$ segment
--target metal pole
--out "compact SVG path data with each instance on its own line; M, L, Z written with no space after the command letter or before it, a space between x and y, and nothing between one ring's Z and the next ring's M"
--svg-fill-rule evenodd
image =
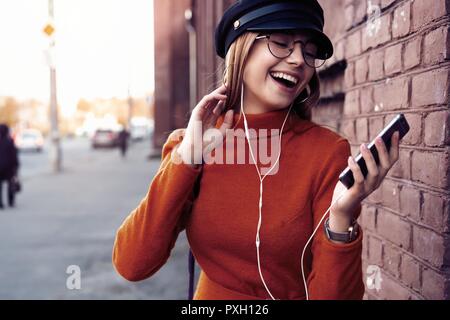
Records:
M197 103L197 49L196 45L197 41L197 35L195 27L195 18L193 13L195 5L195 1L191 0L191 7L185 11L186 28L189 34L189 65L190 101L190 110L193 110Z
M56 91L56 69L54 61L49 62L50 74L50 132L51 142L50 159L53 171L57 173L61 171L62 167L62 153L60 143L60 138L58 118L57 94ZM48 0L49 19L52 23L54 19L53 0ZM50 37L49 48L50 59L53 60L53 59L52 54L54 54L55 41L54 37Z

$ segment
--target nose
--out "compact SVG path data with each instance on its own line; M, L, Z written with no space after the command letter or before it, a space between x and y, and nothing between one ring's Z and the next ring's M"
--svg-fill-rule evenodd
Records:
M299 65L304 65L305 63L302 50L303 50L302 47L301 43L295 43L293 50L293 51L289 57L288 55L287 62L289 63Z

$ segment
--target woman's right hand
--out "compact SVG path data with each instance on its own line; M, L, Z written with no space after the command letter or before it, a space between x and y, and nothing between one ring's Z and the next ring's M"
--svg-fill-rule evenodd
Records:
M189 164L196 168L200 166L202 162L202 158L206 148L210 151L219 144L219 142L211 143L211 141L205 141L204 133L209 129L215 128L217 121L223 110L227 98L225 85L222 86L213 91L209 94L203 97L193 110L187 127L185 131L184 137L177 150L184 163ZM226 129L230 129L233 124L233 110L230 109L225 115L223 123L219 129L222 137L225 137ZM194 152L194 145L198 143L201 147L202 153L198 154ZM199 131L195 137L194 135L194 131L199 129L201 127L201 132ZM194 137L198 140L197 142Z

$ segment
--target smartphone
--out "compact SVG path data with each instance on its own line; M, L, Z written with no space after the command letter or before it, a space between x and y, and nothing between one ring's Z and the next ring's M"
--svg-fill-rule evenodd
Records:
M379 137L381 137L385 144L388 151L389 152L391 144L391 138L394 132L399 131L399 142L406 134L410 128L409 124L403 114L399 114L378 134L368 146L368 148L372 154L378 166L379 160L378 152L375 145L375 140ZM351 169L348 167L340 174L339 179L348 189L352 187L354 183L354 178ZM355 161L359 166L364 177L366 177L368 173L368 170L364 159L361 153L356 156Z

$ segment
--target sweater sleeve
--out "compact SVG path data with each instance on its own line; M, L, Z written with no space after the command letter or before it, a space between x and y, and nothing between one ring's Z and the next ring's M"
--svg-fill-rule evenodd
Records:
M361 228L357 238L350 243L342 244L337 244L330 241L326 236L323 224L324 219L317 231L312 242L311 250L312 252L312 260L311 271L308 277L307 282L310 299L316 299L320 300L331 299L337 300L344 299L349 299L353 300L362 299L364 292L364 285L362 277L362 233ZM322 173L319 177L319 185L314 197L313 202L314 229L320 220L331 204L334 189L338 181L340 173L346 168L348 158L351 154L350 146L347 140L341 140L336 144L336 148L325 161ZM355 220L361 212L361 205L353 213Z
M127 217L117 231L112 254L113 264L119 274L129 281L140 281L153 275L166 263L174 246L179 233L184 229L185 223L183 215L192 205L195 184L200 175L202 168L197 169L183 163L175 151L183 137L184 129L178 129L170 134L162 150L162 162L156 174L151 182L147 193L138 206Z

